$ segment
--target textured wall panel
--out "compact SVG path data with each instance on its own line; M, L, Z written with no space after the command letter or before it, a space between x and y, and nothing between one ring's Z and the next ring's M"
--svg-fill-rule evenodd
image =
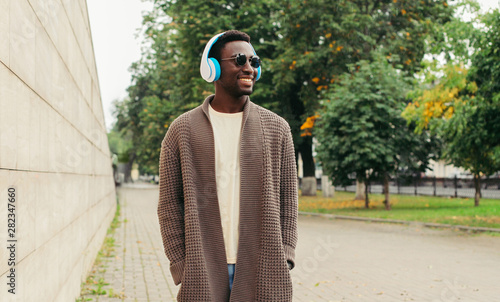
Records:
M0 226L2 246L7 243L7 189L13 185L17 191L16 212L16 295L7 294L7 276L10 268L7 253L0 252L0 296L2 301L73 301L79 296L81 282L85 280L103 240L115 212L116 202L111 162L99 89L86 2L81 0L0 0L0 125Z

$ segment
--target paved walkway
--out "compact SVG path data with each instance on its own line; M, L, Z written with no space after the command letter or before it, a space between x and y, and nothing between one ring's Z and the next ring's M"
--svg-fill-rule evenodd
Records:
M297 267L292 271L294 286L294 301L424 301L435 302L464 301L489 302L500 301L500 238L483 235L470 235L460 232L448 230L419 229L415 226L406 226L327 219L301 216L299 220L299 245L296 252ZM108 259L96 270L109 285L104 286L108 296L85 295L86 301L174 301L178 288L172 282L168 261L164 255L156 213L158 191L157 186L144 185L131 187L123 187L118 190L122 210L120 220L125 221L115 232L116 256Z

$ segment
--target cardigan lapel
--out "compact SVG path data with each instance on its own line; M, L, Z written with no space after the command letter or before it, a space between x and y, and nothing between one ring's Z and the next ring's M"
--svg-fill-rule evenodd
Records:
M245 106L242 127L240 146L240 204L239 237L237 260L233 288L230 301L249 301L254 299L256 288L256 279L261 249L261 236L262 208L261 199L262 191L263 147L263 135L261 122L257 106L248 100Z
M263 154L263 137L261 121L257 110L257 106L248 99L243 108L243 113L240 146L240 210L239 237L237 259L233 288L231 294L231 301L243 301L255 296L256 285L255 280L257 272L261 248L261 209ZM209 203L199 215L210 215L211 219L200 219L208 222L201 227L210 228L211 232L215 232L217 239L212 244L212 252L206 257L214 257L218 260L211 262L215 265L210 270L219 274L225 274L224 280L227 284L217 289L213 288L214 297L219 297L228 285L228 280L227 266L220 215L217 198L215 179L215 158L214 151L201 154L200 161L197 161L197 165L203 165L203 171L210 171L210 175L203 179L213 187ZM204 137L206 145L206 150L214 150L213 131L210 123L209 104L213 97L213 95L206 98L201 107L204 114L204 119L207 124L199 125L192 132L198 132L200 127L203 133L198 133L197 137ZM197 140L192 143L197 146L200 142ZM213 181L209 180L208 177L213 177ZM227 301L227 299L214 301ZM215 285L211 281L211 286Z
M208 113L208 105L211 97L208 97L202 105L200 110L195 109L191 115L190 128L190 143L193 156L193 160L195 171L189 171L195 175L196 181L196 194L197 212L199 220L203 251L207 271L212 301L227 301L229 296L229 281L226 256L219 208L217 194L215 164L215 154L213 130L210 121Z

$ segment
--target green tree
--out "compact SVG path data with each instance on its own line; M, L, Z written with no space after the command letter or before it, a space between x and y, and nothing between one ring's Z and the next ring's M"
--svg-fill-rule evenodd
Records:
M252 38L253 45L260 56L264 59L263 68L263 75L252 95L252 101L267 107L271 106L272 78L270 69L265 60L274 53L274 46L268 42L276 39L274 25L269 22L276 7L275 1L259 0L243 5L236 1L212 1L192 0L177 1L157 0L151 12L144 17L144 26L147 39L142 59L132 65L133 83L128 89L129 99L122 102L117 126L120 131L128 131L132 133L134 145L134 158L141 167L146 167L149 171L157 169L161 142L169 125L178 115L199 105L205 97L213 93L213 84L206 83L199 74L200 59L206 43L214 34L230 29L238 29L249 33Z
M425 53L436 45L430 45L429 41L439 41L439 27L450 20L453 11L445 1L369 0L352 1L344 0L331 1L321 0L295 1L280 0L280 13L275 15L275 23L279 24L279 38L275 42L277 55L272 62L276 95L280 112L290 122L294 135L294 139L304 162L304 176L314 176L314 163L311 150L312 139L310 135L301 136L299 127L309 117L314 116L320 107L321 93L330 89L343 73L348 72L348 66L362 60L372 60L374 50L381 53L407 74L411 74L420 68L420 63Z
M436 23L434 26L435 34L427 37L426 43L428 47L427 52L427 58L436 63L444 61L446 64L457 65L469 65L472 56L474 52L473 49L474 37L480 32L479 29L480 6L476 0L455 0L449 5L454 14L449 21L444 23ZM427 67L433 67L433 65L427 65Z
M406 119L415 123L416 127L415 131L419 133L423 130L429 128L433 133L437 133L437 129L442 126L442 123L448 120L453 116L456 105L466 102L468 98L476 93L477 87L474 82L467 81L468 70L462 65L453 65L452 63L446 65L439 69L432 68L424 70L422 78L424 79L414 90L409 93L408 97L412 100L404 110L403 115ZM438 72L443 74L440 78L435 75Z
M406 119L417 124L416 132L429 128L432 132L441 136L444 142L443 158L453 165L466 169L474 175L475 191L475 206L480 204L481 188L480 180L481 176L489 176L500 169L500 103L500 67L498 50L500 45L500 14L497 10L480 17L483 23L472 38L475 51L471 58L472 62L470 71L461 65L448 64L441 69L444 75L438 79L432 71L425 75L425 82L413 92L413 102L408 105L403 114Z
M258 53L263 59L263 76L256 87L252 100L273 110L286 117L292 128L297 149L303 155L305 176L314 175L314 167L311 136L300 137L300 125L319 108L320 93L328 88L340 75L348 70L347 65L363 59L371 60L371 51L376 50L389 57L393 65L401 65L404 71L410 73L419 68L419 63L428 48L429 35L437 33L438 25L449 21L452 11L444 1L374 0L350 1L344 0L330 1L320 0L298 1L283 0L277 1L259 0L243 4L237 1L221 1L187 0L177 1L157 0L153 11L144 18L145 31L148 39L142 59L132 66L134 81L129 90L130 100L126 107L130 110L128 123L120 123L130 129L136 142L142 142L142 146L134 145L142 149L136 159L142 164L144 160L158 157L158 145L164 134L164 125L170 122L170 118L194 107L213 90L211 84L205 83L199 75L199 60L205 44L215 33L234 28L248 32ZM173 104L162 121L146 114L138 115L150 106L166 105ZM147 131L148 141L142 139ZM142 117L150 120L141 122Z
M470 171L474 175L475 185L475 206L479 205L481 193L480 175L489 176L500 169L500 47L500 13L498 9L481 17L485 29L477 35L474 45L477 50L473 55L471 67L466 80L473 83L477 86L476 98L471 97L468 101L457 106L457 112L444 127L444 134L448 142L448 147L445 155L454 165L462 167Z
M337 184L349 184L351 175L361 182L365 182L376 178L383 179L386 195L385 206L390 210L389 193L388 188L389 174L397 169L400 144L409 132L405 126L405 121L400 115L403 108L407 85L401 74L381 58L372 62L363 60L355 64L349 65L351 71L339 77L339 81L333 85L324 95L326 99L324 108L321 112L315 132L319 144L317 151L324 170ZM369 207L368 191L365 191L365 207Z
M113 155L113 169L115 174L120 164L126 164L124 179L125 182L131 182L131 164L129 164L129 153L132 148L131 140L114 128L107 134L110 150ZM117 178L114 180L118 182Z
M482 96L488 103L500 103L500 17L500 11L497 9L485 15L481 19L484 25L484 31L478 33L474 46L477 50L473 57L470 72L467 79L471 82L475 82L478 88L478 94Z
M496 155L499 151L499 141L492 144L490 131L492 127L491 122L499 122L498 115L500 115L500 106L489 104L483 100L474 100L475 106L468 103L463 103L456 106L456 112L450 120L443 124L442 130L446 145L444 158L457 167L461 167L471 172L474 177L475 196L474 201L475 206L479 206L481 194L481 188L480 179L482 175L489 176L500 169L500 163L499 159ZM496 116L492 114L494 112Z
M424 132L428 128L430 132L440 137L444 143L442 158L457 167L461 167L469 171L474 175L475 191L475 205L479 206L480 192L480 177L484 175L488 176L500 169L498 162L498 154L500 113L499 103L495 103L487 100L481 95L475 82L468 80L470 72L463 67L448 65L443 68L443 77L436 80L432 88L418 88L410 94L413 98L413 102L409 103L402 115L410 122L416 124L415 130L416 134ZM487 95L491 92L488 89Z

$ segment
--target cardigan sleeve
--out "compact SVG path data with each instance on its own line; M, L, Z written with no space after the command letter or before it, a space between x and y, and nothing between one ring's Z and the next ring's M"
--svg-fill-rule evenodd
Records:
M280 187L280 218L283 244L287 261L291 262L293 268L295 265L295 250L298 238L297 224L298 208L298 190L296 161L295 154L291 132L287 123L285 132L283 135L281 160Z
M182 181L182 176L179 152L174 150L166 144L164 139L162 146L160 155L159 170L160 177L159 188L158 216L163 244L165 253L170 262L170 269L175 285L180 284L184 273L185 247L184 207L184 203Z

